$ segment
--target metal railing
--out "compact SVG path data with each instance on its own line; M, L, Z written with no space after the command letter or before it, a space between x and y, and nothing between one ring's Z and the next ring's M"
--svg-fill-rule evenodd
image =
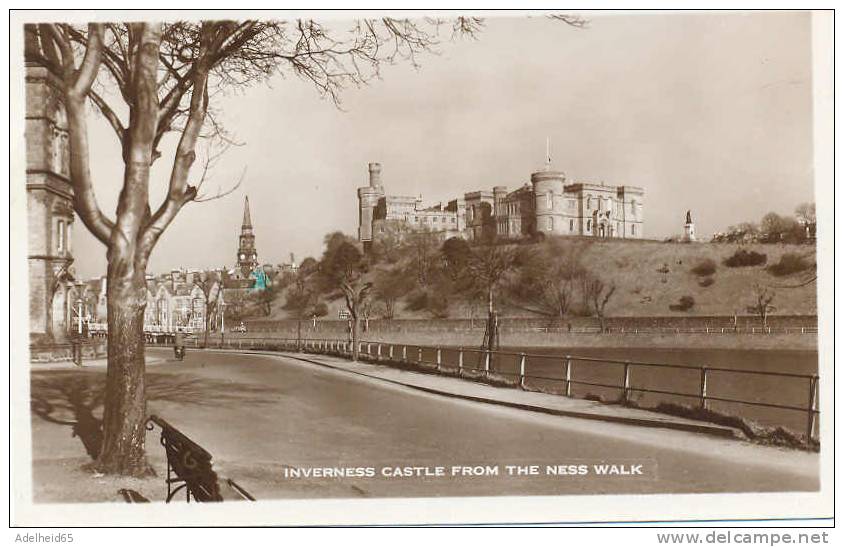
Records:
M497 350L493 351L474 348L417 345L367 341L359 341L358 354L373 361L397 362L432 368L438 372L444 372L449 369L461 375L467 372L490 378L495 376L512 377L512 385L527 390L527 380L562 382L563 386L562 396L572 397L572 386L590 386L619 391L621 403L631 403L633 392L672 396L695 400L699 409L708 410L711 402L717 402L804 413L806 418L805 441L809 446L815 442L819 421L819 375L809 374L639 361L569 355L555 355ZM785 379L789 382L805 382L807 404L803 405L751 400L744 398L721 396L711 393L709 386L712 375L716 374L769 377ZM312 339L240 337L226 340L222 344L220 340L213 340L209 346L244 350L257 349L307 352L348 356L352 355L352 341L337 339ZM632 384L633 371L644 368L681 371L693 374L697 379L697 390L693 393ZM618 367L617 382L595 381L576 376L576 370L602 366ZM532 361L552 361L561 366L562 377L528 374ZM506 371L495 366L502 356L515 358L515 371ZM189 344L197 347L202 346L201 340L193 339Z
M536 327L530 330L545 333L578 334L713 334L800 334L817 334L819 329L815 326L785 327L766 327L760 326L758 327L639 327L608 327L602 332L600 327L582 327L570 329L562 327Z

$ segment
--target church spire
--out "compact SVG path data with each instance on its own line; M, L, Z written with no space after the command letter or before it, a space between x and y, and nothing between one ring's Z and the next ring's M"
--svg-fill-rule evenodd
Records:
M248 194L245 198L244 212L243 217L242 227L244 228L248 227L251 228L252 226L251 222L251 218L249 206Z

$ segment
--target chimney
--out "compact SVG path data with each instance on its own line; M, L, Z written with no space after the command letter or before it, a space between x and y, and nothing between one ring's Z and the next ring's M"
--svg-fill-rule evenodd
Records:
M369 186L373 188L377 188L381 187L381 163L368 163L369 175Z

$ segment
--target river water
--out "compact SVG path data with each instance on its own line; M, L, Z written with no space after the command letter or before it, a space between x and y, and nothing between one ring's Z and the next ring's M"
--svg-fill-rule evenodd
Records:
M810 380L803 377L751 374L746 371L806 375L813 375L818 373L818 352L809 350L668 349L660 348L548 348L511 347L501 349L514 354L496 356L491 363L492 371L515 379L519 372L519 352L526 352L525 371L527 387L561 394L565 392L566 355L571 356L571 395L578 398L599 397L605 401L617 401L623 392L620 388L624 381L624 361L643 364L629 366L630 399L643 406L651 407L661 402L698 405L701 385L701 370L666 367L658 365L684 365L728 370L708 370L706 381L707 396L805 408L809 404ZM746 418L768 426L783 426L798 434L806 434L808 413L804 410L790 410L710 400L707 405L710 409ZM483 369L484 357L480 352L466 350L463 357L463 367ZM457 366L457 349L442 350L441 359L444 365ZM429 363L437 358L433 353L425 350L422 358ZM642 389L688 394L684 396L647 392ZM593 360L577 360L578 356ZM417 355L414 347L410 355Z

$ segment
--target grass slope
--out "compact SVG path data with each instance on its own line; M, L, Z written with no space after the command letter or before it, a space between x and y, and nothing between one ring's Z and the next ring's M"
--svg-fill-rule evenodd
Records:
M753 302L753 283L770 286L776 294L772 304L776 309L774 315L817 314L816 283L797 288L780 288L784 286L796 285L798 280L794 276L776 277L764 270L766 265L730 268L724 265L724 260L740 248L767 254L767 265L776 263L784 253L798 253L814 260L815 247L806 245L686 243L648 241L592 240L583 257L584 264L607 282L615 283L617 288L607 307L607 316L676 316L745 314L747 306ZM693 268L706 258L715 262L716 268L710 286L701 286L702 277L692 272ZM260 319L288 319L288 314L282 307L285 298L283 291L274 304L271 316ZM396 306L397 318L428 318L427 312L409 312L403 302ZM691 296L696 303L689 311L674 311L669 308L684 296ZM336 319L339 310L344 309L342 299L328 302L329 312L327 318ZM451 309L450 317L468 317L469 311L456 304ZM531 314L522 310L504 308L503 315L526 316ZM667 274L659 271L667 268Z

